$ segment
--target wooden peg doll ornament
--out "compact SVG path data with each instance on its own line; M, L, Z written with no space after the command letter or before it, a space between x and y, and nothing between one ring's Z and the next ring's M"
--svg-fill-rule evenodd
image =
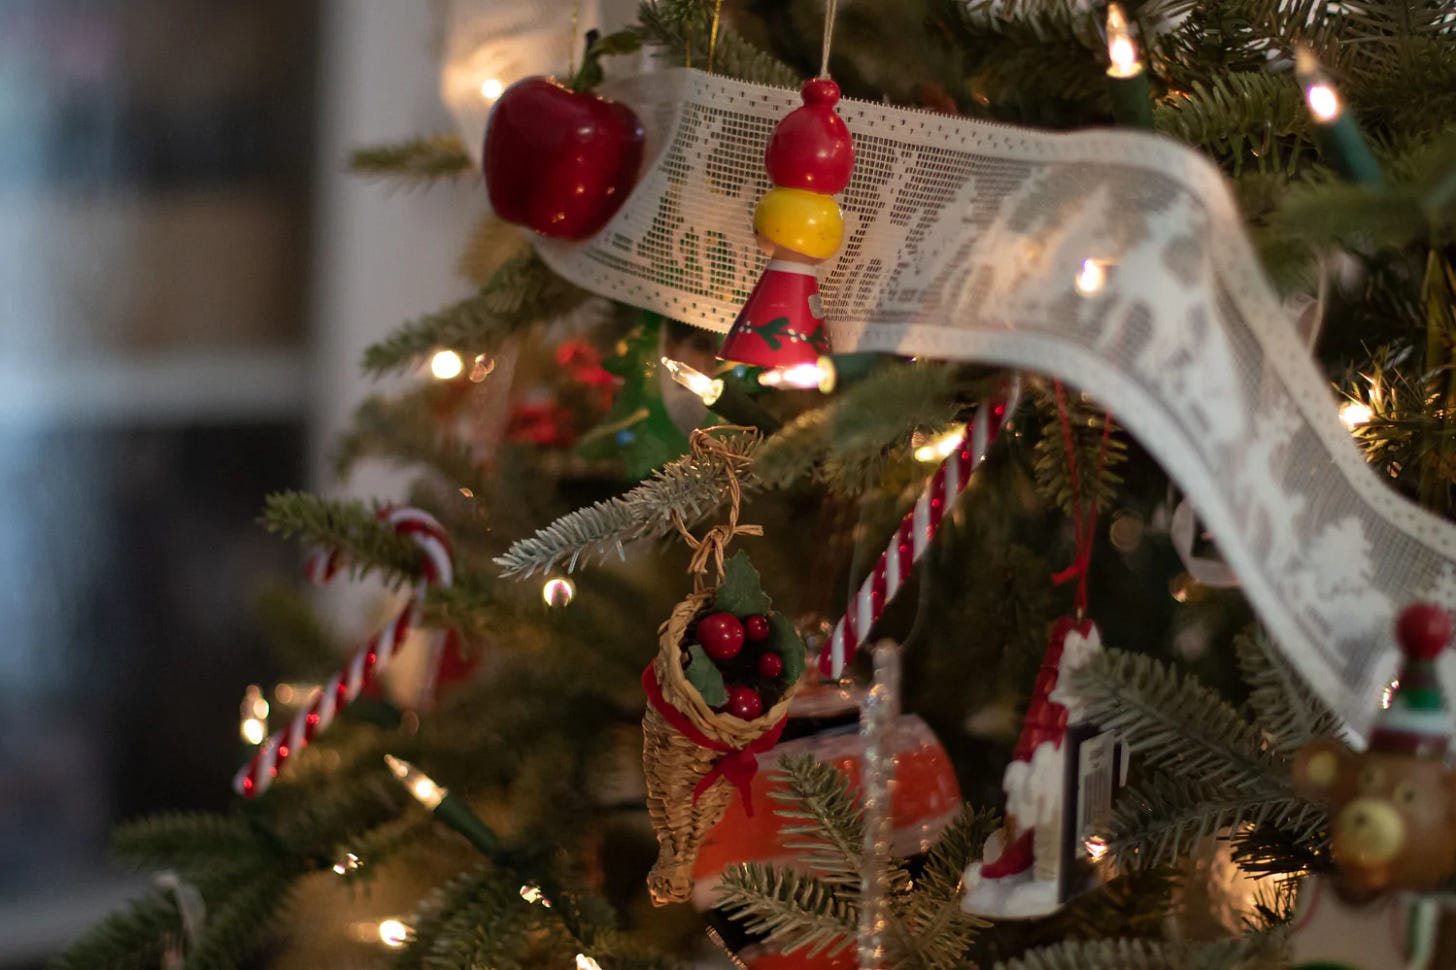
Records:
M1292 773L1298 792L1329 807L1331 848L1335 874L1311 876L1301 888L1296 915L1288 941L1294 970L1434 970L1456 966L1450 938L1438 942L1438 906L1429 893L1456 874L1456 774L1443 761L1449 741L1449 717L1438 678L1435 661L1451 635L1449 619L1443 608L1421 602L1403 610L1395 634L1404 657L1388 708L1381 712L1367 750L1358 753L1339 740L1322 738L1308 742L1296 754Z
M765 151L765 164L774 185L760 200L754 211L754 234L771 259L720 348L720 358L762 367L776 375L772 383L831 390L834 373L827 360L830 348L820 301L816 265L835 254L843 237L843 217L833 195L847 187L853 164L853 149L848 129L833 107L841 97L837 84L825 76L807 80L800 90L804 104L784 117L776 127Z

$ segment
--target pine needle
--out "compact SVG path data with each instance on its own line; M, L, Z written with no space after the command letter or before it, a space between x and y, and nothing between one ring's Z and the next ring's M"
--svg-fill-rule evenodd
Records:
M1036 443L1034 464L1038 492L1070 518L1074 516L1074 494L1081 507L1075 514L1081 514L1090 501L1095 501L1099 512L1110 506L1123 479L1115 470L1126 459L1126 445L1117 426L1104 410L1072 389L1064 391L1067 427L1064 432L1052 388L1044 385L1033 396L1042 432ZM1077 487L1073 489L1073 470L1066 445L1068 435L1071 440Z
M51 970L154 970L161 965L164 952L173 947L180 949L182 938L181 916L171 892L154 891L126 908L112 914L67 948L64 953L50 964Z
M1191 678L1186 678L1151 657L1107 649L1074 673L1071 687L1088 707L1088 719L1120 735L1143 760L1204 784L1240 788L1251 792L1292 791L1284 761L1270 752L1259 732L1213 691Z
M1243 957L1235 951L1229 954L1226 963L1193 962L1192 948L1185 945L1138 940L1105 940L1101 941L1072 941L1059 943L1029 952L1017 959L997 964L995 970L1191 970L1195 965L1204 970L1235 967Z
M1260 727L1271 735L1274 750L1290 757L1297 748L1313 738L1339 736L1342 722L1299 676L1290 663L1276 648L1261 627L1252 632L1246 631L1235 637L1235 649L1243 678L1251 689L1249 704L1255 713Z
M410 182L422 183L442 179L457 178L474 172L474 165L457 134L437 134L355 150L349 159L349 167L354 173L367 176L384 177Z
M286 537L298 536L306 545L338 550L349 563L352 574L362 576L376 570L384 572L391 581L398 583L417 578L421 570L421 554L417 544L378 518L376 511L359 502L331 500L300 491L290 491L268 495L262 521L268 530Z
M857 906L853 901L838 894L830 883L791 868L755 863L741 863L726 869L717 892L717 906L729 914L743 920L749 932L765 935L770 946L786 954L806 948L809 956L840 953L854 942L858 920Z
M584 302L589 294L553 274L532 250L507 259L475 295L403 326L366 350L362 367L374 376L408 367L417 359L444 347L455 351L468 360L479 354L496 351L503 339L543 319L560 316Z
M688 454L655 470L649 479L623 495L567 514L529 537L517 541L495 561L504 575L525 578L563 564L568 571L612 552L625 559L625 544L647 538L659 538L675 531L674 515L690 526L715 510L726 499L729 479L727 462L715 454L701 458ZM757 432L728 434L721 439L735 459L752 459L760 447ZM741 483L751 488L751 478Z
M1179 853L1193 849L1202 839L1273 823L1279 830L1293 833L1295 841L1312 837L1324 823L1323 811L1291 792L1272 788L1269 792L1253 794L1246 791L1199 783L1187 778L1155 774L1120 795L1112 813L1107 839L1109 850L1119 866L1144 868L1174 862Z
M771 791L770 798L779 803L774 813L789 821L781 827L785 848L793 851L829 885L859 887L862 867L863 829L855 796L850 790L847 777L832 765L819 761L810 754L783 759L775 771L785 787Z
M712 3L699 0L645 0L638 8L639 33L645 43L659 47L661 60L707 69L711 38ZM798 72L745 40L727 25L719 23L712 58L713 73L752 82L796 89L802 80Z

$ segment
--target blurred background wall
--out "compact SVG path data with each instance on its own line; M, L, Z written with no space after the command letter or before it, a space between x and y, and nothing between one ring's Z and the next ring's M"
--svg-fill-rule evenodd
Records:
M451 127L438 101L437 6L420 0L10 0L0 5L0 582L5 634L0 642L0 968L38 966L64 942L138 887L105 862L106 835L115 822L149 810L223 806L240 749L238 707L244 687L273 673L251 606L251 592L269 580L295 582L299 551L261 532L255 520L267 491L323 483L328 440L366 390L356 369L363 347L401 321L463 294L453 268L479 186L406 194L346 177L348 148ZM391 473L372 469L347 485L356 494L388 495Z

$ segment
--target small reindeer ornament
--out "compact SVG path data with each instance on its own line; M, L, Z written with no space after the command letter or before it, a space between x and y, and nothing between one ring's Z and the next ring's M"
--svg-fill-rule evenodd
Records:
M1329 806L1332 856L1338 871L1332 876L1312 876L1303 887L1289 942L1295 970L1428 970L1454 966L1449 955L1437 959L1437 903L1427 894L1456 873L1456 774L1443 763L1449 740L1449 718L1434 663L1450 636L1447 612L1432 604L1414 604L1401 613L1395 633L1404 657L1388 708L1381 713L1367 750L1358 753L1339 741L1323 737L1305 744L1296 755L1293 770L1295 786L1304 795Z

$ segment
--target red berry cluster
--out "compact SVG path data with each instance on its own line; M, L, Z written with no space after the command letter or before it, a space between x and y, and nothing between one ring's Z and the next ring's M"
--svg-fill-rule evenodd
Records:
M731 613L719 611L703 615L688 632L687 643L697 642L722 673L727 692L727 703L716 709L744 720L753 720L778 701L788 685L779 681L784 667L782 656L770 646L771 623L764 614L753 614L740 618Z

